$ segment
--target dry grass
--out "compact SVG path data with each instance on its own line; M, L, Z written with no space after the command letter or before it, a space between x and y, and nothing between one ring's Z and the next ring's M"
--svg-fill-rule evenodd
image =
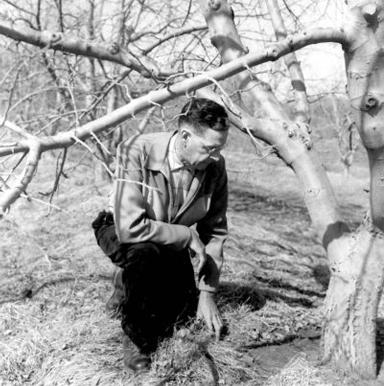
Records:
M332 386L332 383L326 381L315 366L308 361L304 355L300 354L290 360L288 364L282 369L280 373L271 377L265 384L265 386L301 386L305 385L310 386Z
M55 203L66 210L61 212L55 211L48 217L46 208L34 202L19 201L6 221L0 222L0 385L262 385L314 385L343 384L343 379L316 364L318 331L321 321L320 307L324 296L324 283L314 277L317 267L325 262L320 246L316 242L293 175L276 160L258 164L258 168L251 170L249 166L255 159L228 152L231 186L229 218L230 236L226 246L226 263L218 296L218 303L228 326L228 334L221 342L215 342L201 325L196 323L165 341L154 357L151 373L135 377L123 369L122 332L118 321L109 318L103 308L111 290L112 265L97 247L89 225L96 213L106 205L109 186L95 185L90 161L86 159L72 171L70 180L64 182L61 194ZM47 167L29 192L34 196L50 189L53 171ZM285 183L278 186L269 178L272 172ZM365 211L359 202L353 202L359 211L354 217ZM297 341L294 336L310 337ZM280 346L267 346L273 343L285 343Z

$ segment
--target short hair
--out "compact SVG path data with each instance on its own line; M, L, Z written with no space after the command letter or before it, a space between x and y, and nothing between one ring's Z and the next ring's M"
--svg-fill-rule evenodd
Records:
M191 124L197 133L202 134L204 129L200 125L206 126L217 131L224 131L228 130L228 124L227 120L228 116L224 108L219 104L211 100L203 98L191 98L182 108L178 121L179 128L184 123Z

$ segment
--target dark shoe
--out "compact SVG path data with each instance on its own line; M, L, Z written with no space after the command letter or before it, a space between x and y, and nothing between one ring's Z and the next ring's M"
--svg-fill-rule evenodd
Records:
M116 318L120 316L121 310L122 305L124 300L124 289L122 280L122 276L123 270L119 268L115 271L113 279L114 291L112 295L106 304L106 308L107 312L112 318Z
M151 360L150 356L140 353L138 348L133 344L127 336L125 336L123 341L124 359L124 364L125 368L129 369L136 373L146 372L150 370Z

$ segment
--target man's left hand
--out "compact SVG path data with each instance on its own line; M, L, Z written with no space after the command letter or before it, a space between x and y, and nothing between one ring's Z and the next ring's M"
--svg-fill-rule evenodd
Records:
M204 320L210 332L215 333L216 340L219 340L222 332L223 326L223 322L221 318L220 314L215 302L213 293L206 291L201 291L200 294L197 313L197 318Z

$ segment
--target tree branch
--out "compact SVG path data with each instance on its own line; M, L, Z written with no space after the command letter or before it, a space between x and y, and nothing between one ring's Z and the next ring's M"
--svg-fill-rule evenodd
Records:
M21 41L29 44L43 48L48 48L77 55L105 60L116 63L133 70L148 78L154 77L162 79L166 78L170 73L161 71L152 61L145 57L141 57L140 60L127 51L115 44L111 44L109 47L89 41L73 37L67 36L61 33L56 33L48 31L38 31L28 27L17 28L4 22L0 22L0 34L17 41Z
M25 191L28 185L32 179L37 169L38 164L41 153L40 144L38 140L30 139L28 140L29 150L26 165L22 174L17 181L11 184L10 187L1 194L0 195L0 216L5 212L13 202L17 200L21 194Z
M248 72L240 73L232 83L235 89L239 89L247 111L254 112L258 115L270 118L268 138L267 142L273 145L278 151L279 156L294 170L302 185L304 198L314 227L326 251L333 240L337 239L347 227L341 220L334 194L322 165L314 151L308 151L312 148L307 125L296 123L290 119L286 107L280 103L268 85L259 81L252 72L251 67L256 64L252 61L244 64ZM213 3L207 0L200 0L203 13L209 26L212 42L218 50L224 62L232 59L231 63L247 58L252 54L243 55L245 51L233 20L233 13L226 0L218 0ZM348 44L346 36L342 30L334 30L328 29L324 36L320 29L301 32L268 46L260 52L271 60L276 60L281 57L282 48L285 55L296 50L298 41L301 47L308 39L313 43L322 41L329 32L332 36L331 41L336 41L342 44Z
M16 5L14 1L7 0L3 0L4 2L17 9L31 16L35 17L35 13L28 11L28 10L17 5Z
M184 80L159 90L149 92L147 95L134 99L129 103L98 119L72 130L49 137L44 137L37 139L29 138L24 141L20 141L17 146L0 148L0 157L30 150L25 175L18 185L0 195L0 208L6 209L20 194L26 187L32 178L33 173L36 169L38 160L41 153L48 150L68 147L93 135L115 126L138 113L156 105L160 105L183 94L187 95L196 90L239 73L253 66L272 60L276 60L287 53L310 44L320 43L326 41L333 41L344 42L344 35L342 31L329 29L320 29L306 32L286 39L270 46L262 53L254 53L243 56L212 70Z
M274 61L287 54L311 44L316 44L326 42L334 42L346 44L346 39L342 30L334 29L313 29L287 38L279 42L267 46L263 52L251 53L233 60L217 68L207 72L174 84L162 89L151 92L144 96L134 99L126 105L96 120L90 122L76 129L76 138L84 139L90 135L91 131L97 133L114 126L142 111L156 104L162 104L181 95L190 93L198 89L210 85L214 79L216 81L222 80L246 70L251 67L270 61ZM70 132L57 134L56 136L43 138L40 140L43 151L60 148L72 145L73 141ZM17 146L0 149L0 157L26 151L28 148L25 143L20 143Z
M299 61L298 61L295 53L290 53L284 57L284 61L289 71L291 79L291 84L295 92L295 101L296 111L295 110L296 121L309 123L309 107L304 79L304 78ZM287 33L281 13L276 0L266 0L266 2L277 40L281 40L287 37Z
M202 25L200 26L190 27L184 28L169 34L160 39L155 43L149 46L142 50L143 54L145 55L147 54L160 45L167 41L180 36L194 32L199 31L207 30L207 26L206 25Z

